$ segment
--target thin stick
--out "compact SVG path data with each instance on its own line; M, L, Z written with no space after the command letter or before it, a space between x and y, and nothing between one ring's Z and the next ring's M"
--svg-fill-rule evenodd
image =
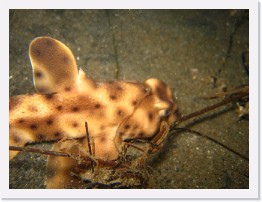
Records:
M31 152L36 153L43 154L51 156L57 156L71 158L75 158L75 159L79 157L79 156L66 153L62 152L58 152L46 150L33 148L27 147L9 146L9 150L16 151L20 151ZM95 163L95 161L102 165L112 166L127 167L128 167L128 165L122 164L120 166L118 161L107 161L100 159L95 159L95 160L90 157L86 156L84 157L82 157L86 160L88 160L94 163Z
M85 123L86 132L88 147L90 156L93 156L90 142L90 138L88 129L88 125L86 121ZM92 174L94 171L94 163L95 162L91 161L91 168Z
M48 155L53 156L69 157L72 157L72 155L67 153L59 152L52 151L39 149L26 147L10 146L9 145L9 150L18 151L23 151L36 153Z
M248 90L244 92L240 92L240 93L230 97L226 98L220 102L215 104L202 109L193 113L186 115L183 116L175 122L175 125L177 125L182 122L195 117L203 114L213 110L217 108L227 104L234 101L238 100L243 97L248 96L249 93Z
M128 146L132 147L142 152L146 152L141 148L139 147L134 145L127 142L125 144Z

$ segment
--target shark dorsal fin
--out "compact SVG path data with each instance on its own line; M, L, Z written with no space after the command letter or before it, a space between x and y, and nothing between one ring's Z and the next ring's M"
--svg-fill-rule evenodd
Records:
M37 92L43 94L57 93L58 92L69 91L75 87L76 82L78 73L77 65L74 56L68 47L62 43L56 40L49 37L39 37L34 40L30 43L29 53L32 66L33 69L34 85Z

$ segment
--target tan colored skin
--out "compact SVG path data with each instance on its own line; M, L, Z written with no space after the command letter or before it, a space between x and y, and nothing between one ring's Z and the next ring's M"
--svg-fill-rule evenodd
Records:
M78 71L75 59L70 49L60 42L49 37L39 37L32 41L30 45L30 58L32 65L35 87L38 94L28 95L30 94L15 96L10 98L10 106L9 117L10 131L9 144L13 146L23 146L28 143L49 141L54 140L60 140L63 138L72 138L78 140L68 140L54 144L53 151L65 151L78 154L80 147L86 148L86 152L81 150L84 156L88 152L86 140L85 122L88 122L90 138L95 143L95 157L105 160L116 160L122 147L124 139L146 139L153 138L157 135L166 135L167 132L160 132L160 126L162 122L169 127L177 118L177 107L173 99L171 89L165 84L157 79L151 78L142 83L131 81L112 81L104 83L96 82L86 76L81 69ZM47 188L64 188L72 186L77 187L81 185L69 173L77 166L76 160L60 157L50 157L47 166ZM10 160L19 152L10 151Z

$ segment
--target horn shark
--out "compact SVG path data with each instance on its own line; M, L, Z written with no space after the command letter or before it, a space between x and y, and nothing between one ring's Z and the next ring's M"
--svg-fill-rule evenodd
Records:
M57 141L53 146L52 151L65 151L74 154L88 155L89 150L87 144L85 122L88 122L88 129L91 141L95 147L93 154L96 158L104 160L116 160L119 156L122 147L125 140L146 139L152 139L157 137L159 144L168 132L170 126L177 120L178 114L177 106L173 98L172 91L165 83L155 78L151 78L142 83L134 81L118 81L98 82L87 76L82 69L78 69L74 55L68 47L58 40L48 37L38 37L30 43L29 53L33 74L34 86L36 90L36 94L28 94L11 97L9 103L10 107L9 112L9 145L22 147L29 143L53 141ZM77 162L75 159L59 157L48 157L47 170L46 188L54 188L81 187L81 182L69 173L75 169ZM18 152L16 151L10 151L10 159L14 158ZM64 141L58 140L67 139Z

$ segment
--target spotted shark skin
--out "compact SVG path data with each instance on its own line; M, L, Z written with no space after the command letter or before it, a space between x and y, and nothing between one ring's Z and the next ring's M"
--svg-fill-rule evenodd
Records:
M55 143L52 149L54 151L62 151L77 154L85 155L89 154L86 137L85 122L87 122L90 137L92 142L95 146L94 157L104 160L116 160L119 156L124 141L128 139L150 139L160 134L160 127L164 124L168 127L177 120L177 106L174 101L170 87L158 79L151 78L142 83L134 81L120 81L98 82L87 76L82 69L78 70L75 58L69 48L61 42L55 39L48 37L38 37L31 42L29 50L29 54L33 73L34 85L37 93L21 95L10 97L9 106L9 145L22 147L29 143L65 140ZM74 159L59 157L49 157L47 165L47 171L46 188L66 188L70 187L81 188L82 183L69 173L76 168L77 163ZM10 159L14 158L18 152L16 151L10 151ZM164 136L168 131L166 129Z

